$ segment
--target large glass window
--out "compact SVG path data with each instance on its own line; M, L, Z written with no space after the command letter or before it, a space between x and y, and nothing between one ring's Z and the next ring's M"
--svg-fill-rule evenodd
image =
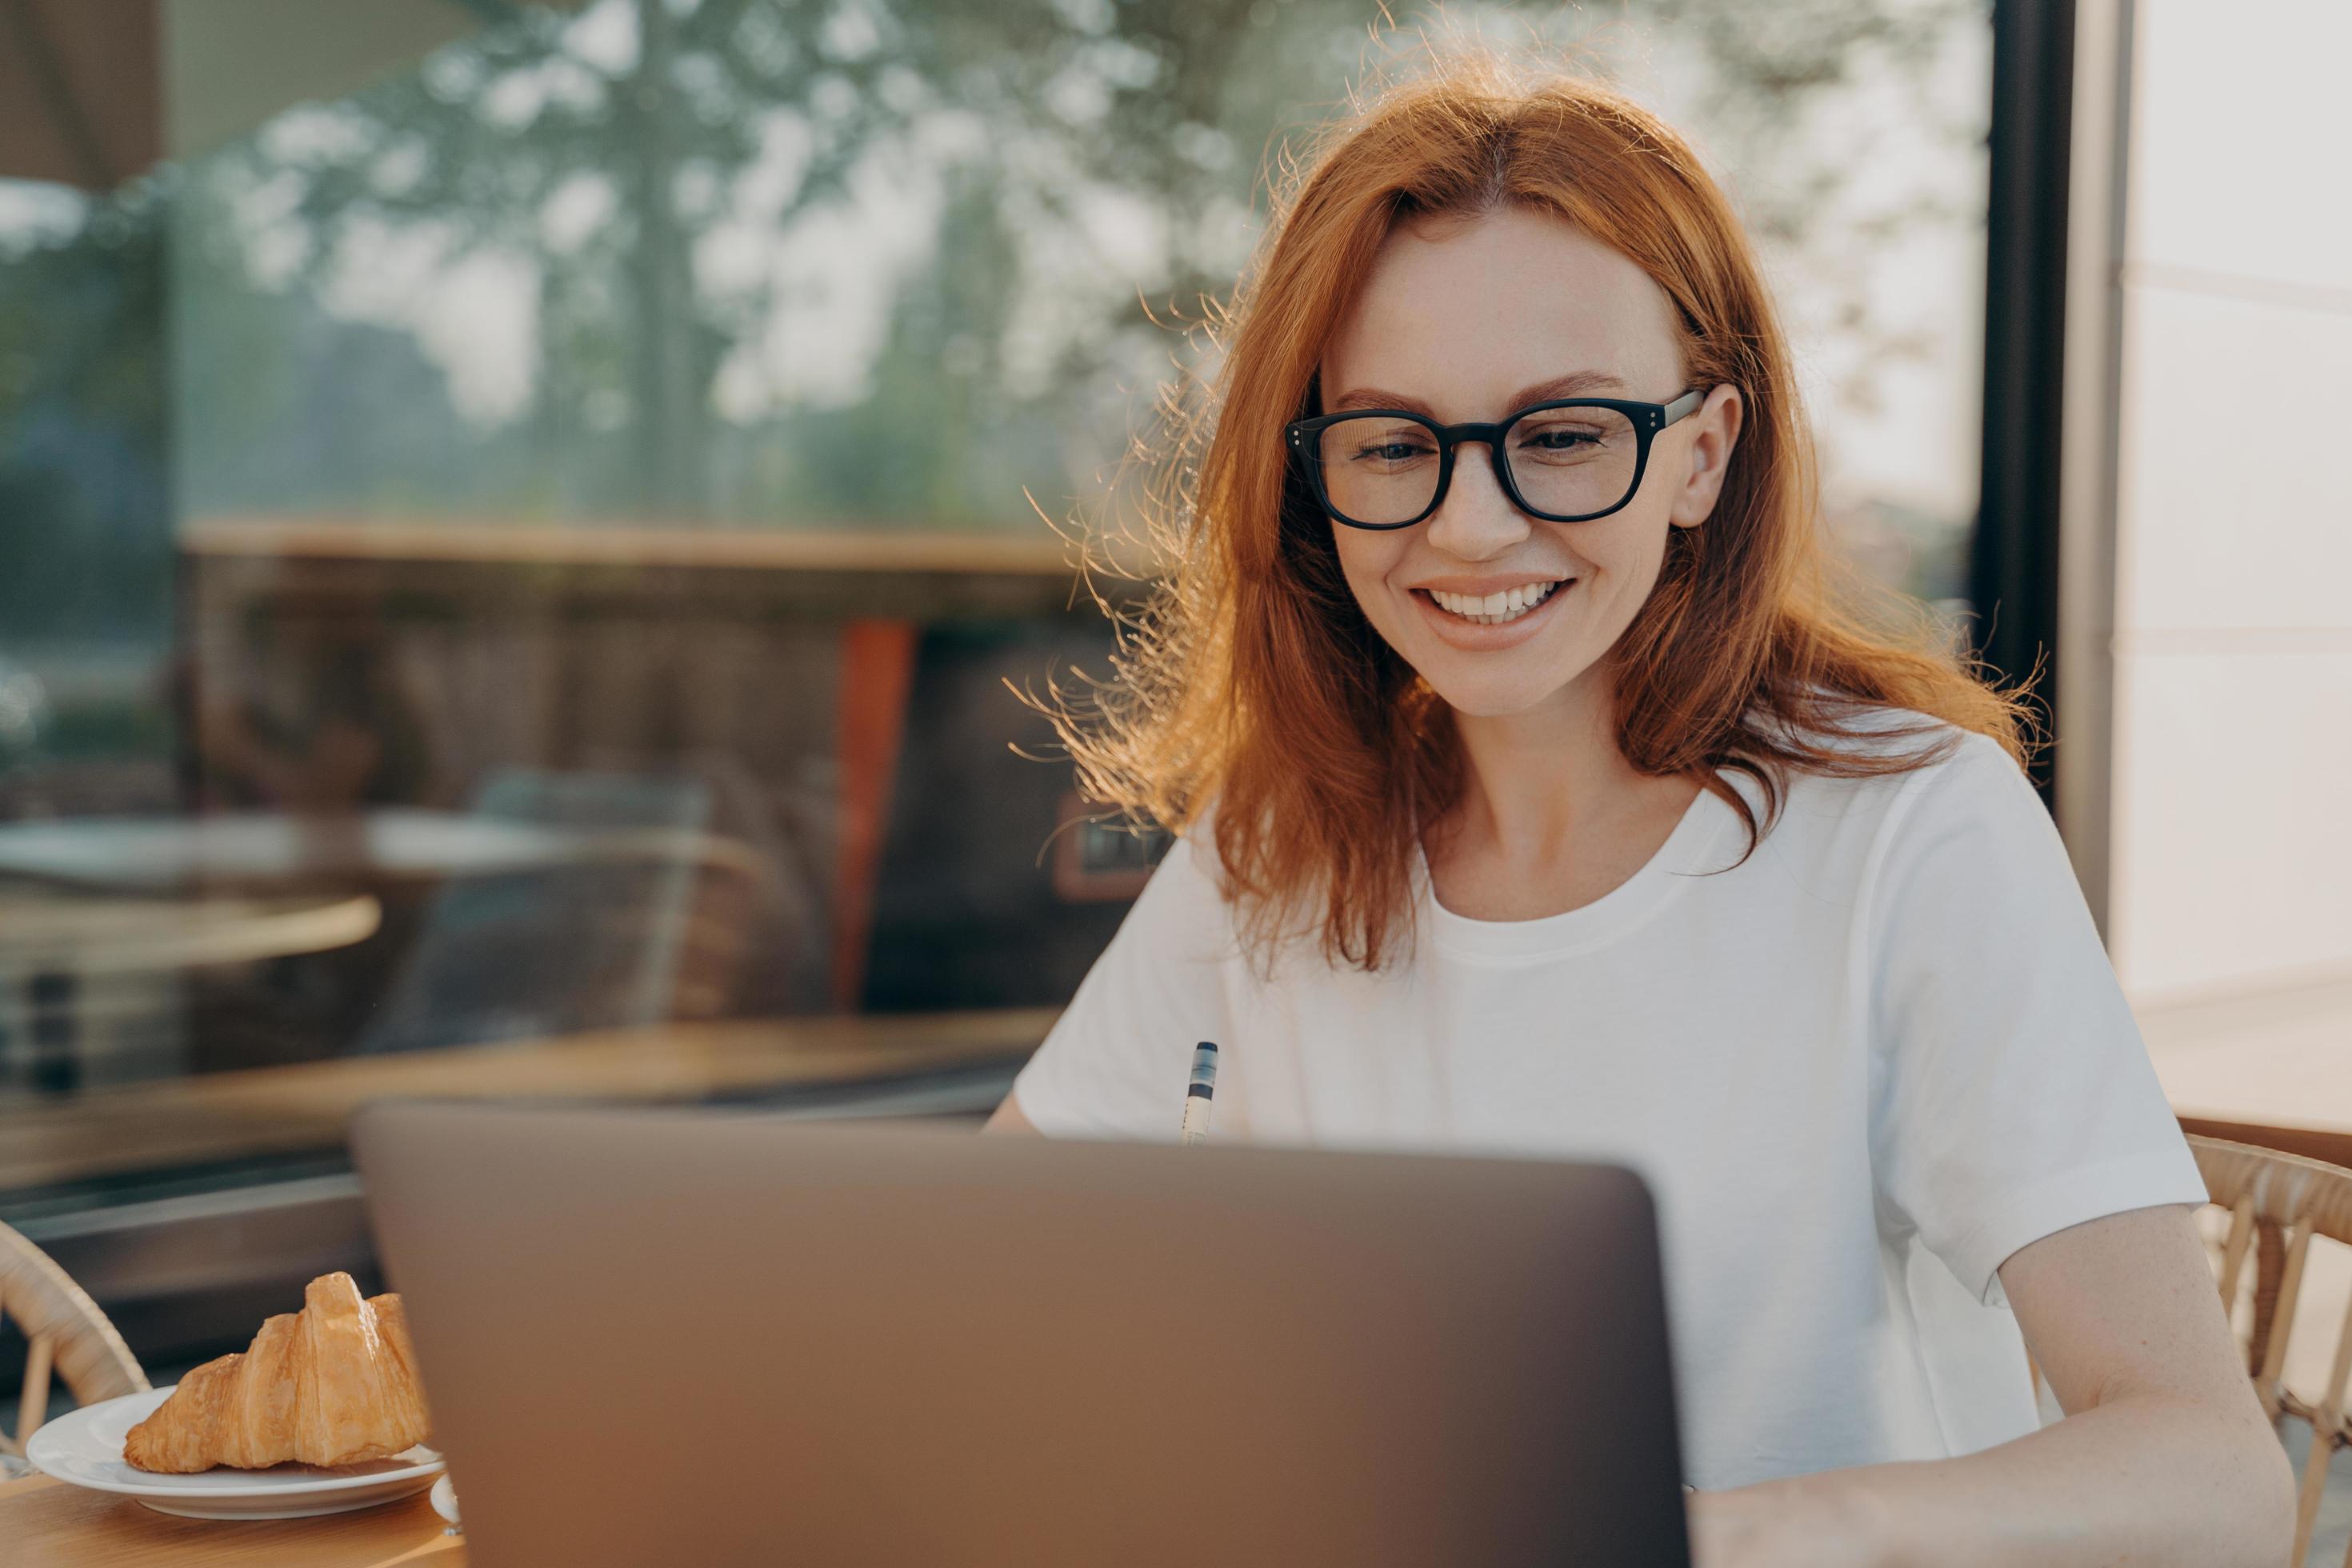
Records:
M383 0L362 28L298 0L160 5L155 73L62 29L11 65L49 145L117 150L0 178L0 1215L70 1250L95 1210L333 1176L349 1108L382 1092L763 1099L970 1109L992 1100L1118 924L1150 847L1087 826L1043 725L1006 690L1105 663L1111 637L1054 527L1115 526L1162 385L1210 364L1202 322L1262 232L1267 175L1367 74L1410 68L1422 16L1362 0L590 0L574 5ZM1632 89L1696 136L1759 234L1792 326L1826 455L1826 525L1873 574L1957 611L1975 496L1988 37L1983 0L1641 0L1595 15L1550 5L1455 5L1430 26L1538 46ZM121 157L130 121L161 126L146 156Z

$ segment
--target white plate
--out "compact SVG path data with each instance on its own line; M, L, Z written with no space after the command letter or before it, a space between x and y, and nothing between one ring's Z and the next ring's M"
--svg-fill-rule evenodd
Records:
M173 1390L164 1388L120 1397L73 1411L37 1429L27 1447L26 1456L40 1471L69 1484L132 1497L160 1512L202 1519L279 1519L338 1513L390 1502L425 1489L446 1467L440 1454L421 1445L383 1459L332 1469L290 1464L256 1472L222 1468L190 1475L156 1474L133 1468L122 1458L125 1434L161 1405Z

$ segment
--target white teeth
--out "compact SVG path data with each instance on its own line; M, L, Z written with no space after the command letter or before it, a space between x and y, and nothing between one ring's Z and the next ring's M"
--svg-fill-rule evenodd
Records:
M1429 589L1431 598L1448 612L1484 625L1504 624L1516 619L1540 605L1561 584L1553 581L1529 584L1487 595L1468 595Z

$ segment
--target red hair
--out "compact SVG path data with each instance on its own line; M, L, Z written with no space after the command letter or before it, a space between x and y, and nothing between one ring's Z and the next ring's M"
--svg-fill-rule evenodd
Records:
M2021 759L2021 702L1991 688L1944 650L1918 606L1885 595L1868 611L1819 536L1811 445L1786 345L1750 246L1727 201L1679 134L1619 93L1569 76L1517 80L1496 57L1472 54L1382 94L1331 130L1297 179L1225 318L1231 339L1211 400L1181 424L1161 493L1169 567L1143 614L1124 629L1113 679L1078 710L1052 708L1089 795L1181 832L1213 803L1213 845L1246 940L1262 957L1292 937L1315 932L1328 960L1379 968L1410 915L1415 846L1459 795L1464 768L1450 710L1366 621L1341 574L1330 530L1286 458L1284 425L1314 410L1316 373L1326 344L1389 234L1402 221L1520 206L1556 215L1637 263L1674 304L1686 385L1738 389L1746 421L1712 515L1701 527L1672 530L1657 584L1606 660L1614 683L1618 746L1641 773L1696 777L1740 813L1752 852L1779 810L1788 769L1857 777L1916 769L1950 751L1958 730L1988 733ZM1763 817L1718 770L1753 778L1766 801Z

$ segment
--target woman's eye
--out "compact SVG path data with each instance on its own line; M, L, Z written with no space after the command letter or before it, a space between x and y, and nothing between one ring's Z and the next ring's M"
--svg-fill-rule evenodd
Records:
M1386 463L1408 462L1427 455L1428 447L1414 442L1396 441L1360 447L1357 454L1359 460Z
M1565 452L1599 445L1602 438L1599 432L1587 429L1553 427L1531 432L1522 442L1523 446L1538 451Z

